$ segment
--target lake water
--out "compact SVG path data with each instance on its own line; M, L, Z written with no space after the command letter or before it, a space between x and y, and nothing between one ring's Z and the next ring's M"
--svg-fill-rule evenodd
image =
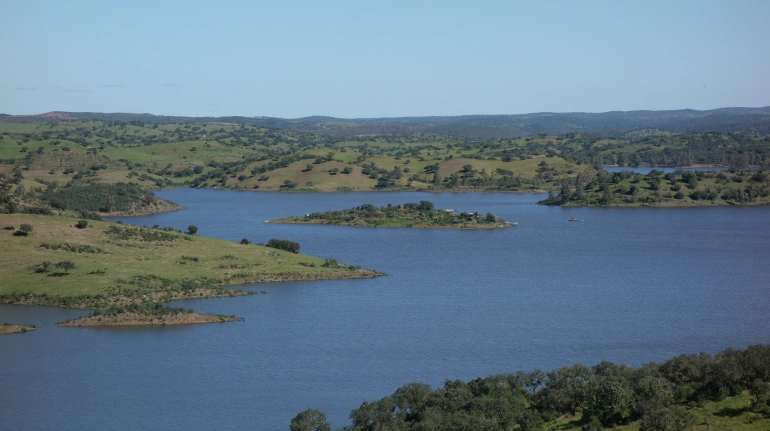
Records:
M0 306L0 320L42 325L36 332L0 337L0 430L162 429L177 430L286 430L293 415L309 407L324 411L335 429L349 424L348 413L363 401L377 399L414 380L440 386L445 379L466 379L539 367L546 370L579 362L590 366L604 360L636 366L680 354L717 351L770 342L770 208L564 208L533 205L544 195L501 193L272 193L181 189L157 193L189 208L175 213L121 219L128 224L172 226L185 230L190 223L199 226L198 234L238 241L267 242L271 237L299 241L302 252L383 271L389 276L367 280L280 283L244 286L267 294L180 303L197 311L242 315L244 322L180 327L107 329L57 328L51 324L85 312L41 307ZM405 229L369 229L327 226L263 224L263 220L361 205L414 202L431 200L440 208L493 213L520 224L512 229L485 231Z

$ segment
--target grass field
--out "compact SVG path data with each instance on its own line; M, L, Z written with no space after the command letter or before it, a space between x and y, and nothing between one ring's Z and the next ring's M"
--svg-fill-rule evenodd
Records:
M19 293L65 297L106 294L118 285L131 289L131 281L141 277L156 276L171 280L213 280L215 285L262 281L301 280L369 277L375 275L371 271L323 267L324 260L257 245L247 245L195 235L146 228L142 231L161 239L142 240L140 235L124 239L118 235L105 233L109 227L132 230L136 228L106 222L90 221L85 229L76 228L77 218L13 214L0 216L0 295ZM37 273L30 267L47 261L53 264L63 261L71 261L75 267L66 271L51 267L47 272ZM34 228L27 236L13 235L23 223ZM79 247L85 251L79 252L62 250Z

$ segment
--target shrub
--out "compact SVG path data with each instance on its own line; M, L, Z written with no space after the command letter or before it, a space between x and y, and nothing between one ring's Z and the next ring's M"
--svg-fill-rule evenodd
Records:
M197 233L198 229L198 227L194 225L189 225L188 228L188 233L194 235Z
M247 238L243 238L240 242L240 244L247 245L251 244L250 243L250 242Z
M30 269L35 273L46 273L51 265L52 264L48 261L44 261L44 262L37 264L31 266Z
M88 225L88 221L86 220L79 220L76 225L77 228L81 229L85 229Z
M19 236L26 236L31 232L33 231L33 227L29 224L20 224L19 230L17 230L14 234L14 235Z
M321 266L335 268L339 266L339 265L336 259L332 258L326 258L324 264Z
M270 239L267 244L267 246L273 248L280 249L294 253L298 253L300 249L299 243L287 240L275 239Z

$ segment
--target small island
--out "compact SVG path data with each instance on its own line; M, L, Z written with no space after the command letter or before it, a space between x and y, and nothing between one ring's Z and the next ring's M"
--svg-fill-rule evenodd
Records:
M23 333L37 329L34 325L22 325L7 323L0 325L0 335L20 333Z
M165 306L160 304L142 305L133 304L125 307L112 307L106 310L96 310L90 315L56 324L62 327L89 327L112 326L135 326L158 325L183 325L207 323L219 323L243 320L236 316L217 315L196 313L189 309Z
M494 229L507 228L516 225L490 213L482 214L475 212L460 212L450 209L436 209L432 202L423 200L419 203L409 203L395 206L390 204L379 208L371 204L365 204L358 207L343 210L311 213L304 216L297 216L267 221L271 223L304 224L324 224L359 227L387 227L420 228L475 229Z

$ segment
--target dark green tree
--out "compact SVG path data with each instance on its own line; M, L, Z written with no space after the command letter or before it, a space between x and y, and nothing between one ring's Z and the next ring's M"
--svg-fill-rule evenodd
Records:
M194 235L197 233L198 229L198 227L194 225L189 225L188 228L188 233L192 235Z
M14 234L21 236L26 236L31 232L33 231L33 226L25 223L20 225L19 230Z
M56 267L65 271L67 274L69 270L75 268L75 264L71 261L65 260L66 261L61 261L55 264Z
M266 245L269 247L283 250L288 251L294 253L298 253L300 249L300 244L293 241L277 239L273 238L274 239L270 239Z
M291 420L290 431L330 431L331 428L324 413L318 410L312 409L308 409L299 413Z

